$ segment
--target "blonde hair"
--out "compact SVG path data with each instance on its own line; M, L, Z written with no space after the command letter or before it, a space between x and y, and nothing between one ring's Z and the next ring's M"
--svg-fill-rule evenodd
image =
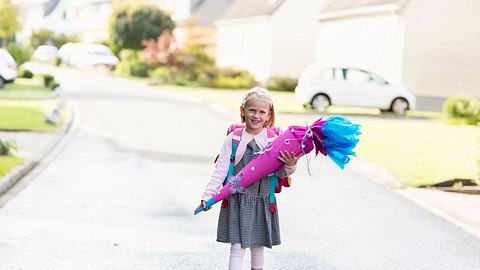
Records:
M265 127L270 128L274 127L275 117L275 113L273 103L273 99L270 93L264 88L259 87L255 87L251 89L244 95L244 97L240 108L244 108L248 101L252 99L259 99L269 104L270 104L270 119L265 123ZM245 121L245 117L241 113L240 118L241 116L241 122L244 123Z

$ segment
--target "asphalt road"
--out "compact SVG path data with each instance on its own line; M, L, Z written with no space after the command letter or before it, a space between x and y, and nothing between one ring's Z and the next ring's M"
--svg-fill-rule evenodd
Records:
M229 246L215 242L216 226L219 207L196 216L192 215L213 168L212 160L220 148L227 125L237 120L237 115L217 111L198 100L169 94L140 83L97 74L48 67L57 75L70 98L78 104L80 120L73 136L54 160L42 171L32 177L0 210L0 270L114 269L226 269ZM283 244L266 251L265 269L353 269L358 270L387 269L391 270L424 269L480 269L480 241L440 218L406 200L388 189L348 170L340 171L328 159L320 157L310 161L313 177L308 176L304 157L294 178L294 186L278 196ZM45 70L44 66L31 66L35 70ZM248 265L248 255L245 262L245 270Z

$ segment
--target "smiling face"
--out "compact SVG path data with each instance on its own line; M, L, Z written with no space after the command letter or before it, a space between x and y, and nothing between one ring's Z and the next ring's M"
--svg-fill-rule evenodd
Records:
M271 116L271 104L261 99L257 98L249 98L243 107L242 105L240 108L241 115L245 122L246 126L246 131L250 134L255 135L260 133L267 124L266 123L270 120Z

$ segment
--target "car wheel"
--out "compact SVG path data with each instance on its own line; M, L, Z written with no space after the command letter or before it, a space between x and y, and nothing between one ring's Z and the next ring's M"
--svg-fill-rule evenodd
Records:
M391 110L394 114L399 115L404 115L409 108L409 104L408 101L403 98L397 98L392 102L391 106Z
M317 110L323 112L330 106L330 99L324 94L318 94L312 98L311 105L314 110Z

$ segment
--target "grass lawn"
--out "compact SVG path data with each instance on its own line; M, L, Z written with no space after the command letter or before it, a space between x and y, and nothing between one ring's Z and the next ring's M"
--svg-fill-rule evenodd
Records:
M14 81L14 83L10 83L5 85L4 89L0 90L0 99L47 99L52 98L51 90L43 86L43 79L41 78L25 79L23 78L19 78Z
M357 147L358 157L382 166L398 177L404 180L407 185L416 186L433 183L456 178L477 179L479 173L476 160L480 159L478 141L480 137L480 128L472 126L462 125L456 126L440 121L416 122L395 122L373 121L362 125L361 141Z
M45 123L44 118L45 114L50 112L56 107L56 100L51 99L49 100L0 100L0 129L15 130L53 130L59 128L56 126Z
M0 177L4 176L6 173L16 166L17 166L23 162L23 159L21 158L8 155L0 155Z
M52 98L51 90L43 86L43 79L39 76L38 78L28 79L19 78L13 83L5 85L4 89L0 90L0 129L9 130L53 130L58 127L43 122L45 114L50 113L54 109L57 104L57 99Z
M479 153L478 141L480 137L480 128L472 126L460 125L450 125L441 120L442 115L438 113L422 112L409 112L408 116L427 118L433 120L419 121L397 121L377 119L362 123L362 130L361 141L357 147L358 157L372 162L385 168L401 179L407 184L413 186L433 183L455 178L462 178L477 179L479 172L476 163ZM170 89L201 98L210 102L223 105L237 112L245 90L232 90L170 86L161 86L160 88L166 90ZM312 112L295 103L293 93L271 91L274 98L276 111L284 113L312 113ZM379 111L375 109L332 107L326 112L330 114L349 115L380 115ZM287 126L296 123L281 122Z

